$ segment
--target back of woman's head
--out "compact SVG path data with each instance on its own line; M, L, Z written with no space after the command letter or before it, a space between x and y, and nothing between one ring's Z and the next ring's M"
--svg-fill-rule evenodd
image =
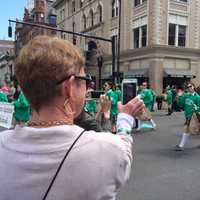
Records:
M61 80L70 75L79 73L80 69L85 66L84 59L76 47L72 46L74 45L67 41L65 41L55 37L42 36L38 36L33 39L26 45L22 49L16 61L15 70L16 75L20 85L25 95L29 101L33 109L39 110L41 106L46 104L55 98L59 93L60 88L57 83Z

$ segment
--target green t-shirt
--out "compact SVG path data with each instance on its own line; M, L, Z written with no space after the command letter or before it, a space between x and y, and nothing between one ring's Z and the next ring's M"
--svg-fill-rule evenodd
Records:
M184 111L185 117L189 119L191 119L192 116L194 111L194 106L198 108L196 109L200 109L200 97L196 92L193 94L189 93L185 93L182 98L182 104Z
M172 91L169 89L167 92L167 101L168 105L171 105L173 100L172 97Z
M111 117L116 115L118 114L118 110L117 105L119 100L120 101L121 99L121 95L118 90L112 91L114 90L110 90L106 93L106 97L107 95L111 101L111 106L110 115Z
M30 118L30 107L29 103L23 93L21 92L17 100L15 101L14 102L15 111L14 116L16 120L16 121L20 121L25 122L29 120Z
M142 89L140 93L141 99L144 101L145 107L149 109L150 111L152 106L153 97L152 93L150 89Z
M86 100L85 107L84 106L85 111L90 112L97 112L97 109L96 100L92 99L88 99L90 100Z
M0 92L0 102L8 102L8 99L6 95L2 92Z

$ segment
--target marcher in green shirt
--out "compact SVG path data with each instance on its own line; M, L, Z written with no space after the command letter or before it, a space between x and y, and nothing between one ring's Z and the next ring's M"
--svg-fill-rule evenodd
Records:
M13 102L15 109L14 115L15 119L17 122L18 123L25 122L29 121L30 117L30 106L28 101L24 95L22 91L21 91L18 99Z
M184 113L186 118L186 125L184 133L183 132L181 140L178 146L177 144L175 150L179 151L183 151L184 149L185 144L190 134L190 123L192 116L194 112L199 112L200 110L200 97L195 91L195 89L194 84L190 84L192 83L188 84L188 93L185 93L183 96L183 100L182 104L184 109Z
M200 106L200 97L196 92L190 93L192 92L187 92L181 97L180 97L181 99L179 100L180 106L182 106L184 110L185 118L189 120L191 119L194 111L194 104L198 106L199 104Z
M6 94L4 94L1 90L0 93L0 102L8 102L8 99Z
M111 101L110 117L111 123L112 132L115 133L116 131L116 122L118 111L118 106L117 108L118 103L121 99L121 91L119 91L117 90L115 85L112 84L112 87L106 92L106 96L108 96Z
M140 94L141 97L144 102L145 106L145 107L149 109L149 111L151 111L152 105L153 97L152 93L150 89L147 89L147 84L145 81L142 85L142 89L139 94Z
M96 101L95 99L86 99L86 102L84 108L86 112L92 113L96 113L97 112L97 108Z
M141 90L139 94L141 98L144 102L146 108L147 108L150 112L152 107L153 96L151 90L147 88L148 84L147 86L147 82L143 82L142 85ZM137 124L137 129L135 130L140 131L141 127L141 122L143 122L138 119L136 122ZM156 129L156 124L152 118L151 116L151 119L149 121L151 122L153 130L154 129Z

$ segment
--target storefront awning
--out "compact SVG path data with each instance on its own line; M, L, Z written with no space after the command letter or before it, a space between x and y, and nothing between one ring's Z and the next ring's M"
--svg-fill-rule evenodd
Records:
M125 73L125 78L135 78L148 77L148 69L144 68L145 69L139 69L129 70L129 71Z
M195 78L195 76L193 75L191 70L187 69L164 69L164 77L168 77L179 78Z

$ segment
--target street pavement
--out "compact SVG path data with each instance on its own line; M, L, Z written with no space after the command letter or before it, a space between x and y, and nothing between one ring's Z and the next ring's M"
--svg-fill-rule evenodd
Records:
M134 161L131 176L129 182L120 191L118 198L120 200L200 200L200 148L197 147L200 145L200 136L193 136L189 139L184 152L177 152L173 150L175 145L178 143L181 137L181 133L183 129L184 119L183 113L174 113L170 116L166 116L164 112L160 111L152 114L157 124L157 131L147 131L134 134Z

